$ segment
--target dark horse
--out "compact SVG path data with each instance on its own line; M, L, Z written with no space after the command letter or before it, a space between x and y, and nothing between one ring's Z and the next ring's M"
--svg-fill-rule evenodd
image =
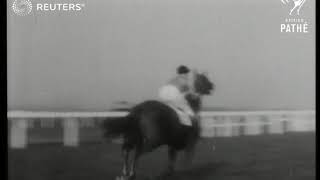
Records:
M108 119L104 124L105 137L108 138L113 137L122 136L124 141L122 147L122 152L124 160L122 176L117 178L123 180L134 179L135 175L135 165L138 159L143 153L150 152L162 145L168 145L169 164L166 173L168 175L174 171L174 165L177 156L177 152L181 150L185 150L186 154L190 154L187 156L193 158L194 148L200 135L199 118L193 122L192 126L187 126L180 123L177 113L169 106L159 101L154 100L150 100L141 103L133 107L130 111L128 115L122 118ZM209 80L205 73L195 73L194 83L195 93L187 94L186 98L197 116L201 117L198 115L201 108L201 99L203 95L209 95L214 88L214 84Z

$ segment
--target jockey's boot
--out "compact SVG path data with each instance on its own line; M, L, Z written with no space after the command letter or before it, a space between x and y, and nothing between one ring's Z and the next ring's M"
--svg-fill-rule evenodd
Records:
M189 118L191 122L191 124L194 124L197 120L195 116L196 115L189 115Z
M196 114L192 116L190 116L192 121L198 122L200 119L200 115Z
M200 115L196 114L192 116L189 116L191 120L192 124L193 125L197 125L198 126L200 122L199 123L200 119Z

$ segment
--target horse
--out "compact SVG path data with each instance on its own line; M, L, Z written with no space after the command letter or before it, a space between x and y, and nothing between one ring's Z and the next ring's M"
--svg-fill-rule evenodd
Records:
M171 107L164 103L156 100L148 100L134 106L125 117L117 118L110 118L103 122L104 138L113 138L121 136L123 138L122 151L123 163L122 176L117 177L117 180L132 180L136 177L135 168L138 158L145 153L150 152L163 145L167 145L169 160L167 169L164 174L167 176L172 175L174 171L174 165L179 151L184 150L187 156L188 161L191 162L195 149L195 147L200 136L200 127L199 122L200 118L199 113L202 106L202 97L205 95L210 95L215 86L208 78L206 73L194 72L194 93L185 95L185 97L190 106L195 113L197 118L193 121L191 126L184 125L180 122L179 117L175 110Z

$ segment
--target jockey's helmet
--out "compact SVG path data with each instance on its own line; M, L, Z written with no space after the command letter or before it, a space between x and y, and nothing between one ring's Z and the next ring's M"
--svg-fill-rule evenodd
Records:
M186 74L190 72L190 70L187 66L181 65L177 68L177 74Z

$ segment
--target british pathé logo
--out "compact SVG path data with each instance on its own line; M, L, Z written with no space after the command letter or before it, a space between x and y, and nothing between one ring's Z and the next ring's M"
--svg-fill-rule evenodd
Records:
M13 12L20 16L24 16L28 14L32 11L32 3L28 0L15 0L12 5Z
M309 25L307 21L306 21L302 18L286 18L285 21L285 23L283 23L280 25L280 29L283 34L283 32L290 33L308 33L309 31Z
M304 5L306 0L281 0L282 3L288 7L289 7L289 16L285 18L284 19L283 23L280 24L280 29L281 33L308 33L309 31L309 26L308 21L304 18L300 17L300 11L303 6Z
M298 16L300 14L300 10L304 4L306 0L281 0L282 3L291 7L290 10L289 15L293 15L294 11Z

